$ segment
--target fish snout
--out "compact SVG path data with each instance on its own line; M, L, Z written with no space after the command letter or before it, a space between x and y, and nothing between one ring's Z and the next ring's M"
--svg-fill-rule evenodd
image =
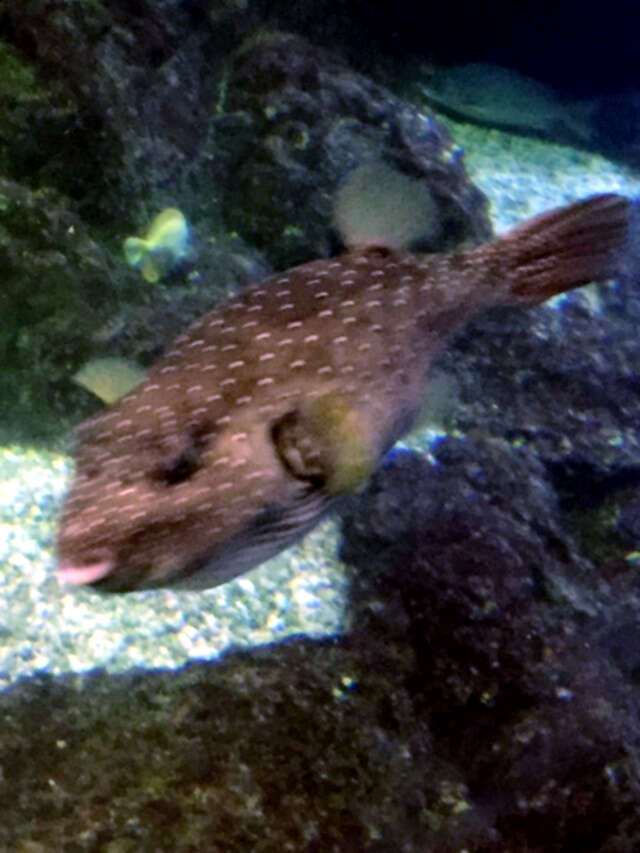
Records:
M105 577L113 570L113 562L109 560L103 560L101 561L78 566L62 561L58 568L57 575L59 582L67 584L77 585L92 584Z
M86 526L74 522L62 526L59 536L57 550L58 564L56 575L60 584L82 585L93 584L111 574L115 566L115 554L112 548L108 546L106 542L94 542L90 547L82 547L82 532L86 533Z

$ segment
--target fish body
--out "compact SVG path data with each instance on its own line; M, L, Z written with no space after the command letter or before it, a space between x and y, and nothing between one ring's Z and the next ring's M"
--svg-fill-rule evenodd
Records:
M485 63L470 63L434 69L427 85L423 87L423 94L430 105L456 118L511 131L567 140L575 144L589 144L593 135L592 121L593 105L587 100L560 100L551 88L536 80L506 68Z
M630 205L624 197L607 193L545 214L482 246L453 253L421 255L371 246L334 259L314 261L270 278L196 321L149 371L143 383L105 411L81 425L78 432L77 473L64 507L58 542L61 580L116 591L171 585L206 587L221 583L274 555L308 532L341 496L359 488L394 442L411 428L425 400L429 364L446 341L478 311L497 304L535 304L558 292L613 274L627 235Z
M157 215L150 224L145 237L130 237L125 240L123 246L125 257L129 265L140 269L145 280L154 284L188 257L190 245L190 230L184 215L177 208L166 208Z

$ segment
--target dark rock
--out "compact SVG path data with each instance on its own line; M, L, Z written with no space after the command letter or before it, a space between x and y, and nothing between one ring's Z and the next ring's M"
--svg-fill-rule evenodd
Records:
M4 722L0 750L6 770L0 788L0 843L7 849L18 849L19 843L45 843L49 849L111 850L110 844L134 843L130 849L170 851L322 850L366 851L394 850L400 838L406 850L425 850L435 833L428 823L437 823L439 834L456 833L460 783L444 762L432 756L426 726L415 716L402 685L390 693L384 670L365 672L356 653L339 644L297 640L250 655L235 655L219 666L195 665L180 673L132 674L117 679L98 674L84 679L80 689L73 679L42 679L22 684L0 698Z
M563 518L588 554L608 573L629 576L628 554L638 543L633 520L640 478L640 445L636 426L640 421L640 357L635 341L640 312L636 285L624 281L618 286L569 294L555 310L546 305L528 312L494 311L474 322L440 358L436 367L447 377L452 391L447 428L465 433L491 435L530 450L542 461L558 499L559 518Z
M336 186L349 170L365 161L382 159L415 176L425 180L438 207L441 238L430 250L444 250L466 242L476 243L491 236L483 195L470 183L463 166L462 153L443 126L426 112L419 112L367 78L350 70L340 59L310 46L304 39L280 33L264 33L248 40L233 57L228 96L221 105L225 115L213 123L215 149L212 155L212 168L221 170L219 185L224 186L223 174L234 174L234 180L222 198L223 217L270 255L277 268L315 256L328 255L331 243L331 202Z
M217 224L220 216L246 238L272 250L287 236L283 230L323 226L322 248L326 254L331 195L338 180L365 157L388 157L409 172L427 179L440 206L449 246L466 239L478 241L491 233L483 195L469 183L461 162L461 153L442 126L300 37L266 32L239 42L256 19L231 3L213 11L173 2L129 4L122 0L108 7L98 3L62 3L53 15L44 1L8 10L7 38L28 60L33 72L57 83L59 99L67 99L66 146L30 174L32 180L45 180L71 195L88 221L139 225L150 204L159 207L178 200L190 220ZM322 253L313 234L302 249L306 258ZM293 258L281 249L275 265L291 266ZM41 144L42 156L51 156L50 146Z
M415 664L406 680L416 707L423 707L436 753L442 751L462 774L474 803L501 840L496 849L565 850L632 849L640 831L637 815L640 777L634 755L639 740L634 708L637 702L637 669L631 625L619 626L615 587L605 583L596 568L581 555L570 535L558 524L556 496L543 467L529 450L515 450L502 441L478 438L444 443L437 448L435 466L412 454L398 454L376 476L364 496L345 513L343 557L355 565L353 633L390 645L409 636ZM630 608L637 623L639 615L637 601Z
M140 202L166 205L160 198L161 186L167 195L181 191L177 185L206 130L209 107L215 99L216 64L211 55L202 55L212 35L182 4L169 1L131 3L121 0L113 4L61 2L52 10L47 2L11 5L5 17L4 35L34 67L45 93L54 90L67 113L62 148L42 141L39 168L30 172L30 179L53 184L74 199L81 214L94 225L117 221L126 228L140 223L140 216L149 216Z
M90 358L117 352L146 365L160 353L164 343L180 331L188 319L204 312L211 304L212 294L201 286L202 278L216 275L220 292L232 293L240 282L265 275L266 265L239 240L208 241L200 251L198 269L176 287L147 287L120 259L119 250L99 237L75 211L71 201L52 189L31 190L26 186L0 178L0 255L3 271L3 283L0 295L0 355L3 367L0 377L0 408L3 413L0 435L6 441L16 436L54 439L67 431L80 417L96 410L99 402L71 381L73 374Z
M78 367L92 332L116 310L119 296L133 286L132 277L120 271L110 251L93 239L89 230L64 197L53 190L32 191L17 183L0 178L0 255L3 273L2 289L0 293L0 359L3 365L0 380L3 439L14 434L50 434L70 425L68 406L71 399L76 410L87 411L86 403L69 382L74 363Z

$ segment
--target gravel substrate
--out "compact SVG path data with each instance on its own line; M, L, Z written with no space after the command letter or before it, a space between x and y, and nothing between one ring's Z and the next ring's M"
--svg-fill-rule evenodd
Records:
M158 591L102 598L88 590L62 588L55 579L53 548L57 515L72 466L69 458L24 447L0 447L0 593L2 597L0 624L0 686L42 670L50 673L79 672L99 667L115 672L135 667L177 667L191 659L215 658L230 647L262 644L296 633L318 636L339 632L343 628L346 579L343 566L336 558L337 531L334 522L325 522L300 545L241 578L207 592L189 593ZM491 199L491 212L497 232L544 209L593 192L617 190L632 195L640 193L640 177L598 156L443 119L466 151L466 163L473 179ZM409 443L427 445L437 434L432 430Z
M101 667L116 673L133 667L176 667L191 659L212 659L231 646L254 645L274 641L290 634L325 635L340 631L346 579L341 565L333 557L337 542L336 525L330 521L319 526L300 546L281 555L251 573L225 585L205 592L178 593L168 590L104 597L85 589L60 586L55 578L53 548L57 515L72 468L71 460L59 455L13 446L0 449L0 592L3 616L0 625L0 686L40 670L52 673L79 672Z
M636 196L640 191L640 175L610 161L599 155L578 150L562 145L555 145L502 132L456 122L443 116L438 116L449 128L457 142L465 149L465 163L471 178L490 199L490 211L495 230L500 233L515 224L544 210L594 193L605 192L618 192Z

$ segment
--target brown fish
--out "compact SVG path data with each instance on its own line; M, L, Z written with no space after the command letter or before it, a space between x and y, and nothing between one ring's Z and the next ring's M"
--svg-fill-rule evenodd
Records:
M354 250L334 260L317 260L272 277L196 321L151 368L144 382L109 408L80 426L76 476L65 504L58 542L61 581L93 584L102 590L121 591L174 584L200 588L219 584L269 558L308 532L340 496L360 487L392 444L411 428L424 401L429 363L447 340L476 312L494 305L534 305L552 295L615 274L627 236L631 205L623 196L604 193L543 214L482 246L451 253L419 255L382 246Z

